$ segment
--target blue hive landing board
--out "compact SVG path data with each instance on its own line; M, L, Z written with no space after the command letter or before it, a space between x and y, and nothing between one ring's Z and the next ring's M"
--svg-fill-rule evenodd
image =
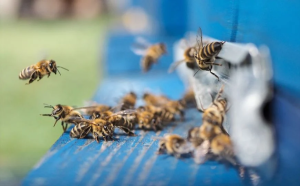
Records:
M232 168L228 168L221 164L214 162L208 162L202 165L195 164L192 159L178 159L165 155L157 156L158 141L152 138L156 136L162 136L166 133L175 133L186 137L189 127L201 125L201 114L195 109L188 109L186 115L186 122L174 122L160 132L135 130L137 137L130 137L123 134L119 131L116 131L115 141L110 141L106 142L102 141L98 144L92 139L73 139L69 137L69 133L70 129L60 137L60 138L27 176L24 180L23 185L187 185L200 185L238 185L242 184L237 171ZM132 89L136 91L140 96L146 89L161 91L168 96L174 99L179 98L184 92L184 87L178 78L175 74L169 75L165 73L151 73L144 75L129 75L105 79L93 99L101 103L116 104L113 100L121 94L131 84L133 84Z

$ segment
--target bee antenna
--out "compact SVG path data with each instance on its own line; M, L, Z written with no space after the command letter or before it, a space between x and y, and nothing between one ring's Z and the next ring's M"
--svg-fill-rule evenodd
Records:
M53 108L53 109L55 108L51 105L44 103L45 106L43 107L48 108Z
M57 68L57 70L61 77L61 74L59 70Z
M198 68L198 69L194 75L194 76L199 72L200 68Z
M61 68L65 70L69 71L69 70L61 66L57 66L57 68Z

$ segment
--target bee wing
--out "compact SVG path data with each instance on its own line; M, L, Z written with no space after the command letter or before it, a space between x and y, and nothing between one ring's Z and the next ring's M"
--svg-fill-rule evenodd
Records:
M113 114L114 115L125 115L135 113L137 113L137 111L133 109L128 109L126 110L120 111Z
M168 73L172 73L177 67L179 65L184 62L185 62L184 58L183 60L177 61L171 64L168 70Z
M202 30L199 26L198 32L197 39L196 37L198 47L199 47L200 50L203 46L202 31Z
M210 152L209 151L210 144L208 140L206 140L202 142L200 146L196 147L194 151L194 160L197 164L201 164L205 162L207 159L206 155Z
M137 39L136 37L135 43L131 46L131 50L137 55L145 55L147 50L151 45L150 43L143 38L142 37L138 37Z
M87 125L83 130L82 133L81 133L79 138L83 138L87 136L90 132L92 128L92 127Z
M86 109L95 108L99 106L89 106L85 107L78 107L71 109L74 110Z

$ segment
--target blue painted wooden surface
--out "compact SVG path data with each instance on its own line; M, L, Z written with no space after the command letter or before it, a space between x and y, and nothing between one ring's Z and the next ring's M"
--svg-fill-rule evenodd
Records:
M111 34L105 53L105 69L106 77L97 90L93 99L100 102L115 105L122 94L132 90L137 91L139 95L148 90L152 90L156 93L163 93L174 99L180 98L185 88L175 74L168 75L164 72L172 61L172 43L183 35L185 29L195 31L201 26L205 34L218 39L235 42L266 44L270 49L274 70L275 86L281 90L275 96L273 107L273 116L276 133L277 145L276 153L279 163L276 173L272 179L260 183L266 185L300 185L300 149L299 144L300 118L299 99L300 87L298 82L300 78L298 58L298 54L300 47L300 26L299 17L300 1L278 1L270 2L257 0L249 1L233 0L229 1L215 0L206 0L202 1L192 0L183 2L175 1L173 5L177 4L184 8L180 11L171 7L168 1L153 1L158 7L154 8L145 2L132 0L130 5L145 7L148 13L161 22L157 34L146 38L153 42L166 41L169 49L169 55L163 57L158 65L153 67L149 74L141 74L139 66L139 58L130 51L128 46L132 44L135 36L126 35L120 36ZM201 125L201 116L196 110L188 110L187 115L187 121L183 123L175 123L159 133L136 131L138 137L129 137L118 133L114 142L102 142L98 144L91 139L69 139L69 131L62 135L38 164L32 169L24 180L23 185L117 185L123 184L146 185L181 185L185 184L220 185L234 185L247 184L240 179L236 170L232 168L227 169L222 165L212 162L208 162L200 166L193 163L191 159L178 160L172 157L155 155L158 143L152 140L152 136L161 136L166 133L176 133L185 136L190 126ZM177 15L168 22L170 16L175 13Z

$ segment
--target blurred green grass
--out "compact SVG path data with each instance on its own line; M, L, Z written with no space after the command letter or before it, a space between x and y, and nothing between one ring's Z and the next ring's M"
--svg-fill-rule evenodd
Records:
M32 167L46 152L62 133L62 129L60 125L53 128L54 119L47 117L42 117L38 114L45 113L50 113L51 109L43 108L43 103L54 104L60 103L75 106L79 106L83 105L83 101L88 100L92 97L98 83L101 78L99 60L101 57L102 45L104 40L109 17L105 17L86 21L66 20L50 21L28 20L0 22L0 67L1 71L0 76L0 111L1 115L0 132L0 174L2 179L9 178L22 178ZM45 77L39 82L36 81L29 85L25 85L26 81L22 81L18 79L18 75L23 68L36 63L43 57L56 60L57 64L69 69L69 72L61 69L61 76L52 74L49 78Z

